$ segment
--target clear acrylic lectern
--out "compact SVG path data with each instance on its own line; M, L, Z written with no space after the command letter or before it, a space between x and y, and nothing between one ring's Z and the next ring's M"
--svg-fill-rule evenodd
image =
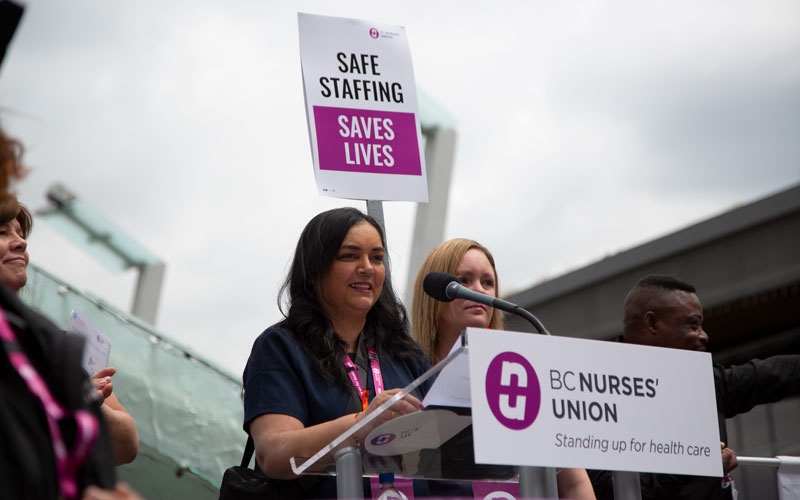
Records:
M393 472L396 477L414 479L512 482L519 481L521 498L558 499L555 468L476 464L474 458L471 420L468 409L444 408L427 408L418 414L406 415L390 421L378 427L378 416L430 378L436 375L461 354L466 354L468 347L463 345L454 349L447 358L426 372L378 408L311 457L291 457L291 465L295 474L335 475L337 479L337 495L340 500L359 499L363 497L362 476L376 476L385 472ZM418 432L422 425L434 429L424 435L434 437L419 446L408 447L395 454L385 454L368 443L381 439L382 428L391 423L394 432ZM357 448L352 437L357 431L368 428L369 441Z

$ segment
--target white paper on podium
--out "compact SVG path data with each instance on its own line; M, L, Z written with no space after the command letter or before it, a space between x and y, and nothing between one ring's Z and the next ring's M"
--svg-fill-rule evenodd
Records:
M82 366L89 376L93 375L98 371L108 365L111 343L109 338L98 328L82 313L76 309L73 309L69 317L67 331L68 334L77 334L83 336L86 340L83 356Z
M365 448L372 454L382 456L398 455L423 449L433 449L437 448L468 426L472 417L459 415L451 411L440 409L422 411L401 416L393 419L379 426L368 435L365 442Z
M434 406L466 408L471 408L469 365L469 361L466 348L446 366L438 375L422 402L424 407L430 407ZM462 347L460 342L456 342L451 350L451 354Z

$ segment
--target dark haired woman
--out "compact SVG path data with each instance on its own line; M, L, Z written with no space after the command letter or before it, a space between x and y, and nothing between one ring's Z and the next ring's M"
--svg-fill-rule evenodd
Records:
M290 456L310 457L423 373L430 366L420 348L410 337L405 309L394 292L386 265L386 246L383 232L376 220L354 208L338 208L319 214L308 223L300 237L291 267L279 297L287 299L288 312L280 305L285 319L263 332L255 342L244 373L244 428L254 439L258 466L269 478L294 479L289 462ZM416 394L401 399L379 418L390 418L417 411L429 385L422 385ZM335 482L330 478L314 481L298 496L308 498L332 498L336 497ZM354 444L362 443L366 436L356 433Z

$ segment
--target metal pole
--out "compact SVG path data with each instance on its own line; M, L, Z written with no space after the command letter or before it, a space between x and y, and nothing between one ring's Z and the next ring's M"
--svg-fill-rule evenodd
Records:
M758 466L779 467L781 464L781 459L774 457L737 457L737 461L739 465Z
M417 204L411 251L409 260L408 279L404 298L407 305L411 303L414 282L419 268L426 256L434 247L442 242L444 237L450 186L456 146L456 131L452 128L435 128L422 131L426 138L425 153L429 199L427 204L421 203Z
M520 466L519 472L520 497L523 499L558 499L556 472L555 468L547 467L548 468L540 467Z
M361 454L356 447L350 446L338 450L334 453L334 457L336 465L337 497L340 500L361 500L364 494L363 490Z
M366 200L367 206L367 214L371 216L377 220L382 229L384 234L384 238L388 241L388 236L384 216L382 201L378 200ZM387 267L387 273L391 272ZM388 273L386 277L389 277Z
M640 478L639 472L625 471L612 471L612 481L614 492L614 496L615 500L642 500Z
M165 267L164 263L159 262L152 264L138 266L139 274L132 309L132 315L154 326L159 303Z
M386 228L382 203L382 201L378 200L366 200L367 206L367 214L371 216L377 220L381 226L384 232L384 235L386 235Z

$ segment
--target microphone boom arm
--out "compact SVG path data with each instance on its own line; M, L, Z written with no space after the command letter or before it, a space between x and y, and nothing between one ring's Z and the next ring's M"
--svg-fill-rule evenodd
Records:
M532 324L539 334L551 335L537 317L533 314L520 306L516 306L512 312L526 319Z
M535 315L520 306L501 299L476 292L463 286L456 281L447 282L444 292L445 298L452 300L457 298L466 299L493 307L522 317L529 321L539 334L551 335Z

